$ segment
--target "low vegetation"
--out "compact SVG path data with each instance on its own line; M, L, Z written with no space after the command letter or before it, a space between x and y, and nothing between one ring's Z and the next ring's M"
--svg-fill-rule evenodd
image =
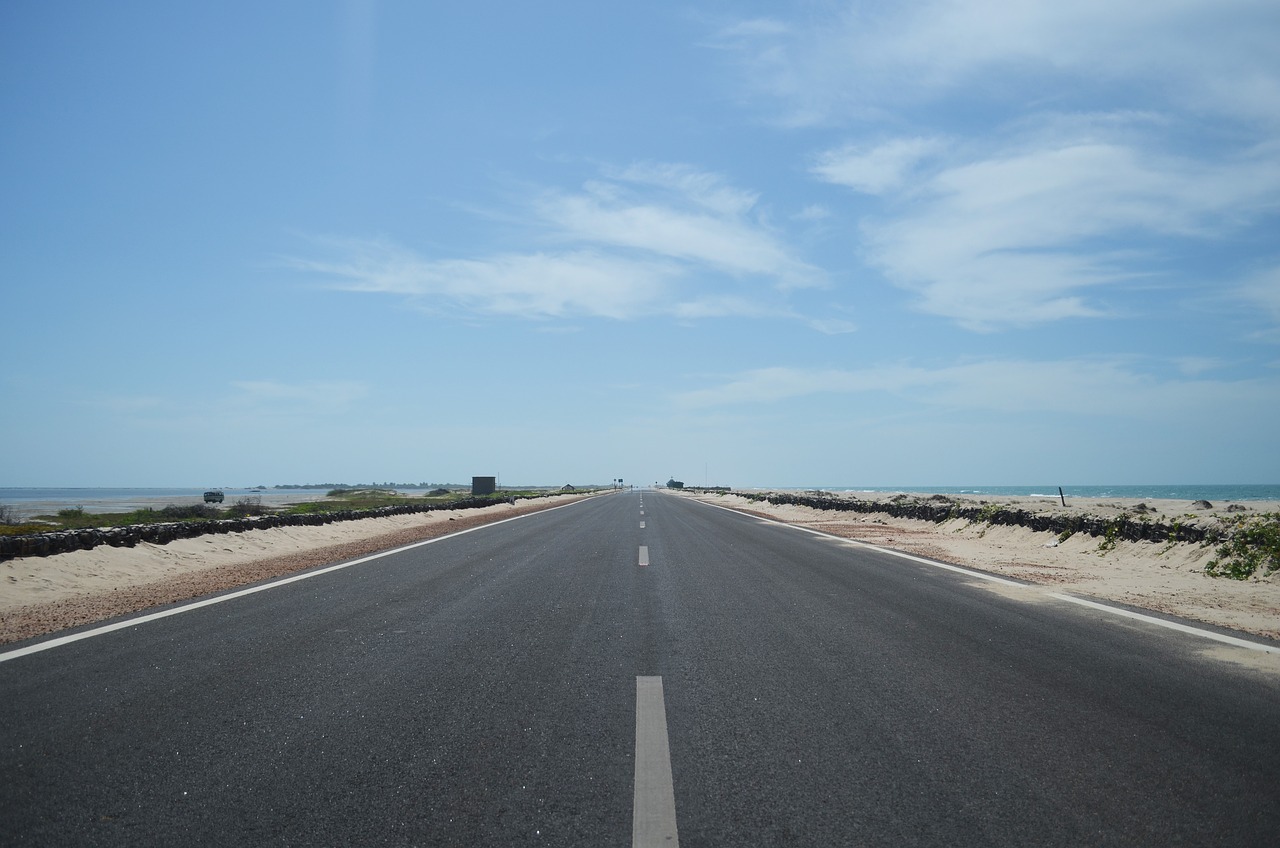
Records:
M7 535L22 535L47 530L48 526L22 520L14 507L7 505L0 505L0 536Z
M1222 519L1229 528L1226 541L1216 549L1215 556L1204 569L1211 575L1244 580L1259 574L1266 576L1280 570L1280 513L1261 513L1256 515L1240 515Z
M389 489L373 488L337 488L330 491L324 500L294 504L281 508L272 508L262 504L260 497L243 497L227 508L204 504L172 505L159 509L148 508L122 513L89 513L79 506L59 510L56 515L42 515L20 522L14 510L6 505L0 513L0 535L22 535L59 530L71 530L243 517L270 514L302 515L335 512L368 510L388 506L431 504L446 505L452 501L473 500L469 492L439 490L426 496L407 496ZM499 503L508 500L543 496L548 492L533 490L505 490L483 498Z

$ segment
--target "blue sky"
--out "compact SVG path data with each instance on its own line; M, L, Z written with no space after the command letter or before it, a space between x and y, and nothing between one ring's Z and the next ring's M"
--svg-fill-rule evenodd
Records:
M0 10L0 268L4 328L0 336L0 486L245 485L331 481L456 481L496 473L504 484L664 480L743 486L1280 482L1280 7L1271 0L1116 2L427 3L354 1L326 3L6 3Z

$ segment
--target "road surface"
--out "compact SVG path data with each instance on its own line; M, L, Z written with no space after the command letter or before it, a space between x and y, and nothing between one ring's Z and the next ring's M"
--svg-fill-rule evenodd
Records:
M1272 655L1135 620L650 490L599 497L360 561L289 582L40 650L0 653L0 843L8 845L545 845L550 846L1275 845L1280 834L1280 688Z

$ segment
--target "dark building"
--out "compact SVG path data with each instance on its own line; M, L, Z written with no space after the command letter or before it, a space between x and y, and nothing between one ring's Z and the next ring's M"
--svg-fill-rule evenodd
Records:
M473 476L472 486L472 490L471 494L474 496L492 494L496 492L496 477L490 476Z

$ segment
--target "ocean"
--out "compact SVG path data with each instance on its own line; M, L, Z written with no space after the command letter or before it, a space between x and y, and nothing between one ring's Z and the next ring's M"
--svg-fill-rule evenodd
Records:
M1122 498L1184 500L1189 501L1206 500L1212 503L1233 501L1280 500L1280 484L1258 484L1126 485L1062 485L1062 491L1069 498ZM835 492L869 493L880 492L898 492L940 494L1041 497L1058 497L1058 485L1041 486L914 486L892 487L816 486L811 488Z

